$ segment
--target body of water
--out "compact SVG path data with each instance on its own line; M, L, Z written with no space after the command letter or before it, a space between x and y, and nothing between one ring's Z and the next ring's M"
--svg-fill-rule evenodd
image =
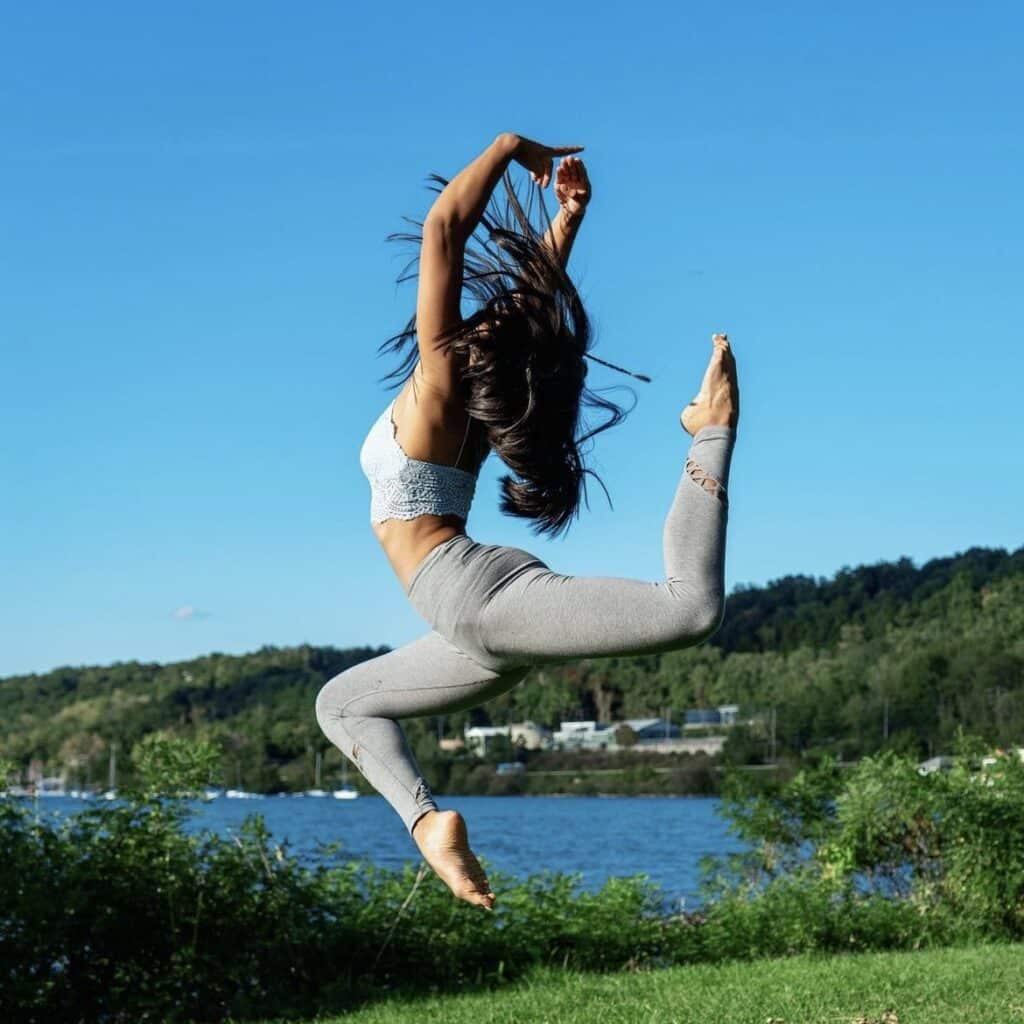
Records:
M596 891L608 877L644 874L660 886L669 910L698 906L699 862L704 855L721 855L744 848L716 812L719 801L713 798L631 797L521 797L441 796L439 806L460 811L466 819L471 845L488 867L522 878L547 870L581 875L580 887ZM193 803L196 813L187 826L191 832L206 829L225 836L237 831L247 814L260 813L276 841L287 840L292 853L309 864L317 859L318 843L340 841L342 858L368 860L388 869L421 862L417 849L394 810L379 796L363 796L350 801L330 797L263 796L239 800L220 796L210 801ZM72 814L90 803L72 798L47 797L37 801L41 814Z

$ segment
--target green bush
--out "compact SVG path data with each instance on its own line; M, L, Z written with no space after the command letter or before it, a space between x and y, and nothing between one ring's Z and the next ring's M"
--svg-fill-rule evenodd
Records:
M921 776L913 762L885 753L845 773L828 759L765 792L745 789L741 775L728 779L725 813L750 850L706 865L705 906L696 912L665 916L659 889L644 876L609 880L598 893L580 891L580 877L545 872L520 881L488 870L499 899L493 915L461 902L424 866L388 872L365 862L341 860L336 847L325 846L315 867L306 867L268 834L262 818L253 814L230 839L182 828L191 809L182 797L199 789L216 766L216 751L154 735L133 752L139 786L122 803L101 802L66 820L39 818L28 801L0 800L0 1020L35 1022L165 1022L303 1016L340 1011L381 994L502 983L541 963L600 971L817 951L904 949L968 939L1024 939L1024 765L1009 757L984 770L966 753L949 773Z
M722 914L744 916L743 927L724 926L726 934L758 934L757 942L767 950L911 947L928 943L980 939L1000 941L1024 938L1024 764L1016 754L999 757L993 766L983 767L976 751L965 748L949 771L922 775L915 760L890 751L863 760L848 773L828 758L785 783L758 788L738 774L727 777L722 813L731 821L730 830L750 845L746 852L706 863L705 895L714 905L709 918L714 924Z

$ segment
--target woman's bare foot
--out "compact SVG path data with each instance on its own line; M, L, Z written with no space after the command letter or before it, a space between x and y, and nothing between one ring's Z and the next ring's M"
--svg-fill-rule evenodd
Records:
M456 897L492 910L495 898L482 868L469 846L466 825L462 815L455 811L429 811L414 824L412 835L426 861Z
M711 425L724 425L736 429L739 412L739 395L735 361L726 334L716 334L712 336L713 352L697 396L681 413L680 420L683 429L693 437L704 427Z

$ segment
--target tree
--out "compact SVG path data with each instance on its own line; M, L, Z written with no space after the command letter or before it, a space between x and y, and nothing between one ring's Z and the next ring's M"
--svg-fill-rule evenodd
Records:
M633 747L637 742L638 738L637 734L633 728L627 724L621 724L615 730L614 737L615 741L619 746L626 747Z

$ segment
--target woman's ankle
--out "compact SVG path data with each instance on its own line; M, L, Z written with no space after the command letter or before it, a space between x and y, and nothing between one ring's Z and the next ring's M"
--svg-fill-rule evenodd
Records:
M421 828L425 820L430 819L437 815L438 810L435 808L426 810L423 814L419 816L410 829L410 833L415 840L419 841L430 828L429 820L424 828Z

